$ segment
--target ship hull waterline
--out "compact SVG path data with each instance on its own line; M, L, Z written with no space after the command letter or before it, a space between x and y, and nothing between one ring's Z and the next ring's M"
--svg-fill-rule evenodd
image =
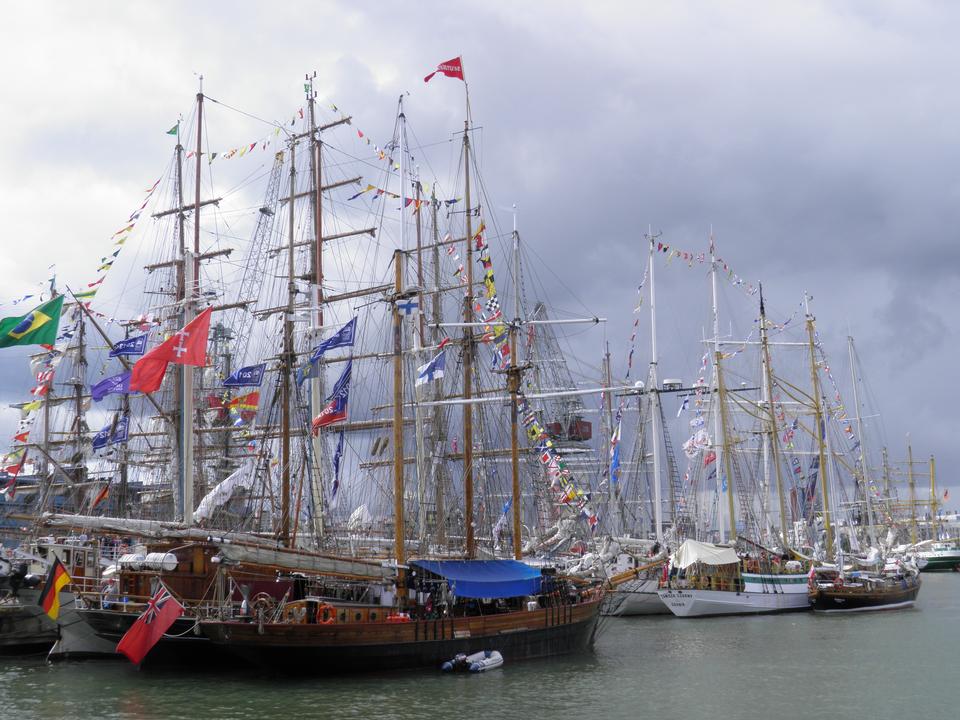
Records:
M418 620L402 623L266 624L239 622L205 621L201 623L202 632L218 647L229 650L252 664L269 670L305 674L335 674L428 668L438 668L459 653L467 654L483 650L498 650L508 663L590 650L596 633L600 600L587 603L499 615Z

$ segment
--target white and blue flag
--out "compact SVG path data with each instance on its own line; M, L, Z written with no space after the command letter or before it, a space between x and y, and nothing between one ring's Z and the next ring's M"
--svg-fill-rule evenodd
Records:
M445 351L444 349L431 360L423 366L418 367L415 385L418 386L437 380L443 377L445 368Z

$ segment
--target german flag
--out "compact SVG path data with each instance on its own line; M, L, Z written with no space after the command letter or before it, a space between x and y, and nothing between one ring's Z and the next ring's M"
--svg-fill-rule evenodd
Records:
M45 585L39 599L39 604L47 615L53 620L57 619L60 611L59 592L67 585L73 581L59 559L55 557L52 565L49 571Z

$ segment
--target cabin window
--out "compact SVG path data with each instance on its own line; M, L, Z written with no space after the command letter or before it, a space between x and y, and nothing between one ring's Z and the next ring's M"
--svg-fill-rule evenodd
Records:
M64 548L63 552L63 556L62 560L64 565L71 565L71 551Z
M357 622L361 621L362 618L362 614L359 612L358 611L355 615L355 621Z
M372 621L376 621L378 616L377 615L376 611L371 611L370 616L370 620Z

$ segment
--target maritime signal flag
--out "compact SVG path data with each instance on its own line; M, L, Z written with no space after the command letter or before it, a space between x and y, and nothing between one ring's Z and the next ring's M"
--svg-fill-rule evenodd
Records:
M184 612L184 608L170 593L161 582L158 592L148 601L146 610L134 623L121 639L117 646L117 652L122 653L133 663L140 664L143 659L164 634Z
M203 366L206 361L206 349L212 308L207 308L183 328L138 360L133 367L129 384L129 390L151 393L159 389L169 363L197 366Z
M50 568L45 585L38 602L46 614L53 620L57 620L60 610L59 594L63 588L73 581L58 557L54 557L54 560Z

